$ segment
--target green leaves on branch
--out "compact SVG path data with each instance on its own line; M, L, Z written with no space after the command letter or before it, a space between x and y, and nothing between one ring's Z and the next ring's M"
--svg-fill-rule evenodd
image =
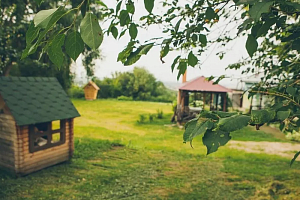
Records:
M94 49L97 49L101 44L103 40L103 33L98 21L97 16L91 13L87 13L81 22L80 27L80 32L82 39L86 45L87 44L90 48Z
M59 7L59 8L47 10L43 10L37 13L33 20L34 22L34 28L32 24L26 34L26 49L23 51L21 59L23 59L32 54L36 52L36 49L40 46L42 41L48 32L50 30L51 30L58 20L63 16L65 12L64 12L63 8ZM37 40L35 39L38 38Z
M273 3L272 1L268 2L269 1L265 1L261 2L258 2L253 5L249 10L249 13L250 17L256 21L258 21L263 13L268 13L270 10L270 8Z
M144 5L146 10L150 13L152 13L152 11L154 7L154 1L156 0L144 0Z
M207 147L207 154L213 153L213 152L217 151L219 147L224 145L231 139L230 132L238 130L248 125L250 120L250 116L235 114L237 113L229 113L217 111L204 111L200 113L199 117L188 122L185 126L185 131L183 135L183 139L184 143L188 142L192 143L192 140L197 136L204 134L202 140L203 144Z
M142 55L146 55L150 50L153 46L154 45L153 43L142 45L139 47L134 51L133 52L135 42L133 41L131 42L129 42L127 46L123 51L119 53L117 62L118 61L120 61L126 66L131 65L135 63L139 60Z

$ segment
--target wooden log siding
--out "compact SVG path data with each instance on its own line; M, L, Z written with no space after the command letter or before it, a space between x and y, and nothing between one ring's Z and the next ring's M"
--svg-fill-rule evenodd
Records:
M29 130L28 126L23 126L18 128L17 135L17 148L16 155L18 159L16 159L16 173L19 175L23 175L57 164L68 160L73 152L70 149L71 146L73 146L73 135L72 137L73 126L72 128L73 119L65 120L66 125L65 126L66 140L64 144L43 150L38 151L30 154L29 147Z
M14 172L15 170L15 156L16 142L15 144L16 138L16 125L14 119L11 115L5 114L0 114L0 167L8 171Z

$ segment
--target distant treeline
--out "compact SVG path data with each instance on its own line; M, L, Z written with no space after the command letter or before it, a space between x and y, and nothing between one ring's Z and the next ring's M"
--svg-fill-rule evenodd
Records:
M159 81L148 71L143 68L136 67L130 72L117 72L112 75L112 78L105 78L102 80L96 79L98 78L93 78L93 81L97 84L100 89L98 93L98 98L117 98L120 100L133 100L152 101L167 102L171 102L176 99L176 92L169 89L165 87L163 83ZM83 89L78 87L72 87L69 93L72 98L84 98Z

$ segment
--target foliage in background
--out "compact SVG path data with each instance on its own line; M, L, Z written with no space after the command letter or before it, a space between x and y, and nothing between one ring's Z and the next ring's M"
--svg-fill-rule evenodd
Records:
M85 96L83 88L78 86L73 85L68 91L68 94L70 98L82 99L86 97Z
M0 33L0 76L39 76L56 77L66 91L70 87L73 81L73 75L70 71L72 57L67 56L69 49L64 48L55 53L53 45L49 45L45 48L34 46L31 51L29 57L24 57L21 59L23 50L31 43L35 42L39 39L29 36L33 33L42 33L40 29L35 29L30 20L38 10L44 10L53 8L64 3L60 0L48 0L39 5L40 1L28 0L25 1L21 0L12 1L2 0L0 4L0 24L1 28ZM85 66L88 76L93 76L94 66L93 60L99 58L100 58L100 50L91 50L90 48L82 46L84 50L82 60L84 66ZM69 25L74 22L76 24L80 24L80 17L76 20L69 16L66 16L57 22L55 27L49 27L49 32L42 35L51 40L50 34L64 29L64 27ZM77 0L72 0L70 3L72 7L78 6ZM100 14L100 10L94 10L95 12ZM95 1L90 1L92 7ZM70 42L67 37L65 43ZM48 55L44 54L48 48Z
M94 78L93 81L97 84L100 89L98 93L98 98L117 98L124 101L124 97L128 97L128 99L139 100L153 101L162 102L172 102L176 97L176 92L170 90L166 88L162 82L156 80L156 78L150 73L146 69L142 68L135 67L132 72L116 72L112 78L105 78L101 80Z

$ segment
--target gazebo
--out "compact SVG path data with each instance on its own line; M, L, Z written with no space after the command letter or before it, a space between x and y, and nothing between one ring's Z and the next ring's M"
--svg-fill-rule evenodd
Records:
M177 112L176 110L177 117L177 121L183 121L183 119L187 117L191 117L193 113L198 113L205 108L206 102L209 102L209 110L221 110L226 111L227 93L232 91L231 90L223 86L216 84L212 81L208 81L203 75L190 81L184 83L179 89L177 101ZM201 107L196 107L194 108L189 106L191 96L193 96L194 100L202 100L202 104ZM224 105L220 105L219 102L221 103Z

